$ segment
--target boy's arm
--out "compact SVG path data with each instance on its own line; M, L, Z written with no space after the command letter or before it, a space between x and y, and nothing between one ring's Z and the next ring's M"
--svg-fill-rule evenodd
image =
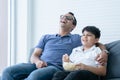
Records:
M103 66L94 67L87 65L86 65L82 63L78 64L75 66L79 67L80 70L87 70L91 72L92 72L97 75L104 76L106 75L106 66L105 65Z

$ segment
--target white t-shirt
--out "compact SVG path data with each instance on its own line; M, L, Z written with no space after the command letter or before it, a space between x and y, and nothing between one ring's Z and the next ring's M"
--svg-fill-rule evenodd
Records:
M68 68L72 69L75 64L82 63L90 66L97 67L99 65L100 65L95 59L99 53L100 54L102 52L100 48L95 46L95 45L90 48L90 49L83 51L83 46L78 47L74 48L70 56L69 57L71 62L68 63L64 62L63 61L63 66L65 70L70 70L66 68L70 67Z

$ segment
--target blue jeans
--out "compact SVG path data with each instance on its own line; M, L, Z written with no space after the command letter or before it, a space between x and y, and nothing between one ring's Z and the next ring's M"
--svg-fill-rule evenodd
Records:
M59 71L61 70L56 67L52 65L49 65L49 66L37 69L35 65L36 64L26 63L20 63L22 64L13 65L15 66L8 67L3 71L2 78L1 80L23 80L21 79L30 80L51 80L55 72Z

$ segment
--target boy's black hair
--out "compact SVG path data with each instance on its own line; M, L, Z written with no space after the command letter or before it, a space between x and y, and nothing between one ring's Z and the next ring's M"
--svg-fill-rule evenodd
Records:
M74 13L70 12L67 13L70 14L74 17L73 24L74 25L76 26L77 25L77 21L74 15Z
M91 32L91 33L95 35L95 38L100 38L101 34L100 32L101 32L97 27L93 26L87 26L83 28L82 33L85 31Z

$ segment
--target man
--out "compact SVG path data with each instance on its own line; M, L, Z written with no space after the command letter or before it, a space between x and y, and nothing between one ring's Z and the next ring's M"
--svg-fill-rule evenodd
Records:
M62 65L62 54L63 56L66 52L69 56L72 51L72 49L76 47L81 45L80 37L81 37L80 35L76 34L70 34L70 33L76 26L77 22L75 17L73 13L69 12L69 13L60 16L60 30L58 34L52 35L45 35L41 38L39 42L35 48L33 53L31 57L31 63L24 63L16 65L6 68L3 72L2 76L2 80L20 80L25 78L25 80L51 80L55 72L63 70ZM107 54L103 52L103 54L98 56L99 57L95 59L102 64L104 64L105 63L107 58L106 59ZM100 48L104 49L106 48L102 45L100 45L101 46Z

